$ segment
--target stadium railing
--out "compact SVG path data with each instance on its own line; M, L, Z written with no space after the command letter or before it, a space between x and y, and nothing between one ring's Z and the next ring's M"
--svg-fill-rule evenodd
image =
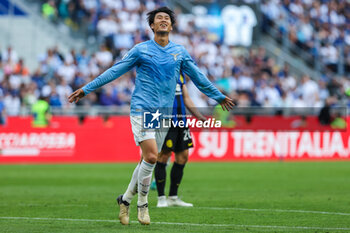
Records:
M250 116L259 115L264 116L268 115L272 116L276 115L287 116L314 116L319 114L321 108L317 107L304 107L300 108L296 107L292 108L274 107L240 107L235 108L230 111L232 115L252 115ZM69 108L67 107L64 108L60 107L51 107L51 111L52 115L65 116L94 116L117 115L130 115L130 107L126 105L121 107L117 106L77 106ZM339 105L336 107L332 107L333 111L339 111L343 116L348 115L349 109L344 105ZM213 114L214 106L203 108L199 108L199 111L205 115L209 116ZM31 109L28 107L22 107L19 116L26 116L31 115Z

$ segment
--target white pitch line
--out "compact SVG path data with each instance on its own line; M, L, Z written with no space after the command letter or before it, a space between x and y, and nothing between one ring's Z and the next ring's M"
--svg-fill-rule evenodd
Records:
M61 218L51 218L33 217L10 217L2 216L0 219L15 220L40 220L57 221L68 221L85 222L117 222L116 220L112 220L94 219L79 219Z
M335 215L350 216L350 213L335 212L319 211L301 210L297 210L279 209L254 209L244 208L226 207L194 207L197 208L202 209L221 210L238 210L243 211L262 212L281 212L300 213L307 213L318 214Z
M305 213L316 214L333 215L350 216L350 213L335 212L321 211L302 210L284 209L252 209L248 208L228 207L193 207L196 209L200 209L221 210L235 210L242 211L263 212L276 212L297 213ZM27 203L29 204L23 203L24 204L18 203L20 204L0 204L0 206L4 207L5 206L23 206L27 207L31 206L58 207L88 207L88 205L86 204L45 204ZM186 209L193 209L191 208L183 208Z
M248 208L228 207L193 207L196 209L200 209L221 210L235 210L242 211L263 212L276 212L297 213L305 213L316 214L333 215L350 216L350 213L336 212L321 211L303 210L283 209L252 209ZM20 204L0 204L0 206L4 207L5 206L33 206L58 207L88 207L88 205L86 204L48 204L26 203L22 203L24 204L18 203ZM191 208L183 208L186 209L193 209Z
M17 206L32 207L30 206L37 207L88 207L88 205L86 204L45 204L27 203L17 203L15 204L0 204L1 207L10 206Z
M152 224L161 225L178 225L182 226L215 227L226 227L249 228L260 228L265 229L263 228L284 229L294 229L315 230L350 230L350 228L339 228L311 226L286 226L264 225L251 225L229 224L210 224L188 223L165 222L164 222L152 222ZM59 218L51 218L29 217L8 217L2 216L4 217L0 217L0 221L1 219L8 220L36 220L59 221L64 221L87 222L104 222L117 223L117 221L115 220L92 219L81 219ZM136 221L131 221L131 223L139 223Z

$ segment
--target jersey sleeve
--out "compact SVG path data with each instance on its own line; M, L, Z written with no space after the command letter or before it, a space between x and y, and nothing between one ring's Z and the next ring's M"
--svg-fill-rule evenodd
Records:
M183 60L181 68L184 73L189 76L189 77L200 91L204 93L204 94L220 103L227 97L221 93L207 78L195 64L188 52L184 49L184 52L185 56Z
M83 87L82 88L85 94L86 95L95 90L112 81L116 79L133 68L133 67L137 65L138 60L139 56L139 50L136 46L130 50L120 61L116 63L111 67L92 81L87 84Z

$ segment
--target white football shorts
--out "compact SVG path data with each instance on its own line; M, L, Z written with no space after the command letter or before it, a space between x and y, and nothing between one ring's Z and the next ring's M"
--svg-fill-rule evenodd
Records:
M143 126L142 116L130 116L130 119L135 142L138 147L139 143L145 140L151 139L155 139L157 144L158 152L160 152L162 148L165 138L168 132L168 128L154 129L144 129Z

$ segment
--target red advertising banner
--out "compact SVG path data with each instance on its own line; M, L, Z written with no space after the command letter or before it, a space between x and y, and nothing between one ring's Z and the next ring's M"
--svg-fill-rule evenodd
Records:
M88 117L81 123L77 117L55 117L48 128L31 128L31 117L22 118L18 117L9 118L7 126L0 126L0 163L53 163L58 162L62 163L93 162L137 162L140 158L140 150L135 144L131 130L131 124L128 116L114 116L105 121L100 117ZM195 147L190 150L190 161L224 161L247 160L289 160L350 159L350 131L307 131L303 130L285 131L267 131L257 130L245 131L232 129L225 131L199 131L191 132Z
M306 159L350 159L350 148L349 133L339 132L269 132L265 131L247 132L222 132L198 132L194 134L195 144L196 147L190 151L190 160L247 160L270 159L285 159L289 160Z
M73 162L127 162L139 160L140 156L139 148L135 145L128 116L112 117L105 123L101 117L87 118L80 125L77 117L55 117L52 121L50 127L44 128L31 128L31 118L13 118L9 120L7 127L0 127L0 163L5 163L32 162L36 163Z

